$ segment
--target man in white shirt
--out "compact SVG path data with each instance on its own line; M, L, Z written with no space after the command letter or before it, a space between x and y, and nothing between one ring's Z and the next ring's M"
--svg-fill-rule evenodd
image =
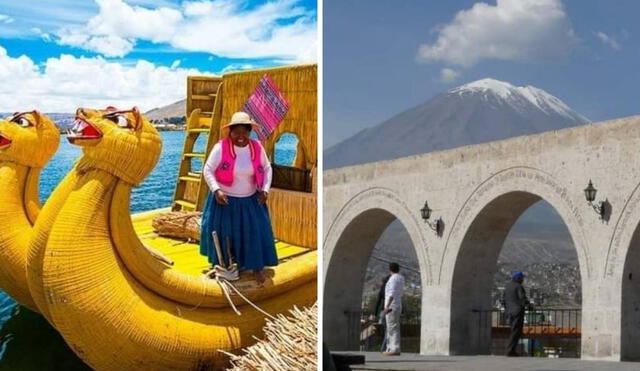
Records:
M385 314L386 326L386 340L387 348L383 355L400 355L400 343L401 339L400 330L400 317L402 309L402 298L404 290L404 277L399 274L399 265L396 263L390 263L389 267L391 275L385 287L385 304L383 312Z

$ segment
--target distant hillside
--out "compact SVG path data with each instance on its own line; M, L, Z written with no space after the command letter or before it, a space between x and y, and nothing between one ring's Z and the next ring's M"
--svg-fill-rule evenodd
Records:
M186 98L185 100L181 100L163 107L155 108L145 113L148 119L154 124L170 124L183 125L185 122L185 112Z
M492 290L492 301L497 308L499 304L500 292L512 270L523 270L528 276L525 285L528 290L534 290L545 297L545 305L570 308L579 307L582 295L577 254L567 230L565 226L538 224L534 225L538 228L536 236L527 231L527 225L517 224L508 236L498 259L498 269L494 276L494 286ZM406 280L406 301L409 296L421 297L421 283L417 255L409 236L401 223L395 221L385 230L372 253L372 258L368 264L363 291L363 304L367 306L374 302L382 279L388 272L388 262L399 262Z
M185 125L185 119L184 115L185 109L186 99L165 106L153 109L145 113L145 115L153 125L159 125L158 130L173 130L176 126ZM75 113L44 113L51 118L62 131L73 126L75 117ZM0 113L0 117L7 117L13 113Z
M73 122L75 118L75 113L45 113L48 117L52 119L59 129L63 131L73 126ZM14 113L0 113L0 117L5 118L13 114Z

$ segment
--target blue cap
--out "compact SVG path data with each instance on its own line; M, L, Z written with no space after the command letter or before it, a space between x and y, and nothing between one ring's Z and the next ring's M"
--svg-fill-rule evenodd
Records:
M513 278L520 279L518 278L523 278L526 276L520 271L512 271L511 273L511 277Z

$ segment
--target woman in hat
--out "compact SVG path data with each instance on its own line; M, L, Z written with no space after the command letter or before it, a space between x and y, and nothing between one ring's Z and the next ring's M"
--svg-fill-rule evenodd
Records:
M272 177L271 165L264 149L259 141L250 138L250 134L255 124L246 112L235 112L230 122L221 129L228 128L228 134L214 146L203 168L203 175L211 191L208 196L203 209L200 253L207 256L212 265L219 264L211 233L215 231L219 237L223 257L229 262L228 252L241 269L252 270L257 281L261 284L265 282L264 267L277 265L278 261L270 219L266 203Z

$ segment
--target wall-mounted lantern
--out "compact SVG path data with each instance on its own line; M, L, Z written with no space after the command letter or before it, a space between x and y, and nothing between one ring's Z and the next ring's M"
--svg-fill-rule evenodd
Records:
M428 205L428 201L424 201L426 202L421 210L420 209L422 218L425 222L431 229L435 231L438 236L441 236L443 227L443 222L441 218L440 217L433 222L430 222L429 220L431 216L432 211L429 207Z
M600 220L604 218L606 211L605 204L602 200L596 204L592 203L595 201L597 190L593 185L590 178L587 188L584 189L585 197L590 206L593 208L600 217Z

